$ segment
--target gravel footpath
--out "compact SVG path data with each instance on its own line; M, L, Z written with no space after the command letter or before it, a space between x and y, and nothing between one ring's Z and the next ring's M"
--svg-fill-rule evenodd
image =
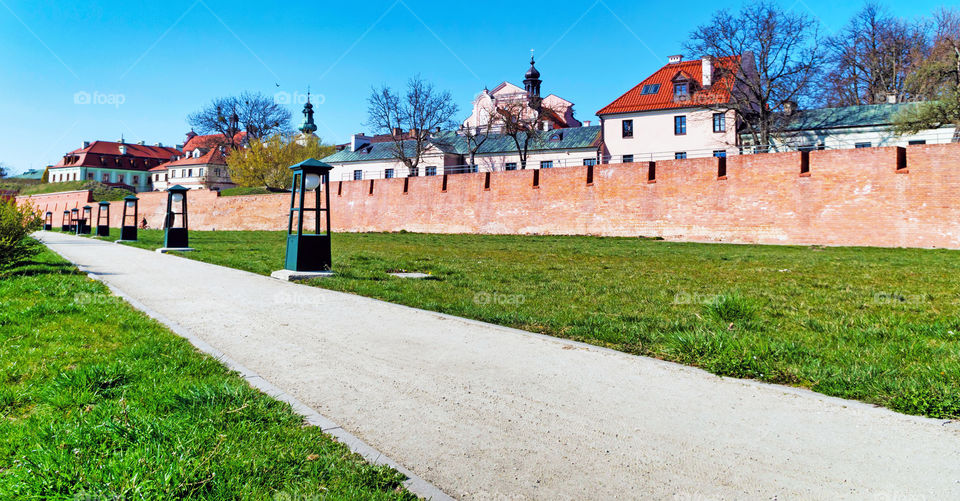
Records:
M718 377L697 369L328 290L293 284L254 274L120 245L49 232L37 234L50 248L253 371L453 497L463 499L838 499L920 500L960 499L960 423L906 416L872 406L786 387Z

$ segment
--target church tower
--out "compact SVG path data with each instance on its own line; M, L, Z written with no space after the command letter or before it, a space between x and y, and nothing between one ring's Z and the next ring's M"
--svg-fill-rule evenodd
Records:
M531 55L530 66L525 75L524 84L525 89L531 99L538 99L540 96L540 89L541 85L540 72L535 68L534 63L535 63L533 55Z

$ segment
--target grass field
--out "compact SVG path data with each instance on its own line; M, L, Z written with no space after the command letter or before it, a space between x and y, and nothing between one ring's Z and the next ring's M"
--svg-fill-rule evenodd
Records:
M798 247L681 243L629 238L402 234L335 234L333 241L336 278L314 281L314 285L547 334L697 366L717 374L804 387L833 396L861 400L908 413L943 418L960 418L960 252L943 250ZM265 274L282 267L283 232L191 232L191 245L199 250L185 257ZM396 269L431 273L433 279L414 281L391 278L387 273ZM137 245L149 248L161 247L161 231L146 231Z
M289 407L255 390L212 358L197 353L190 344L109 293L105 286L88 278L48 250L0 277L0 499L416 499L401 487L403 476L388 468L371 465L313 427L305 427Z

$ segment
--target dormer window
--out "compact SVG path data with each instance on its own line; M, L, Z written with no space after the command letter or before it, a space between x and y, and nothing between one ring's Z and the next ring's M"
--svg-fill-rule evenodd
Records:
M689 84L685 81L680 82L674 82L674 100L685 100L689 98Z

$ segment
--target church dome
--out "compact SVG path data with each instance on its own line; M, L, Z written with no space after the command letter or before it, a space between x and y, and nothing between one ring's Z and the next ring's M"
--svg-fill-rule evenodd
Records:
M535 68L534 63L534 59L531 57L530 67L526 73L525 78L529 80L532 79L539 79L541 75L539 71Z

